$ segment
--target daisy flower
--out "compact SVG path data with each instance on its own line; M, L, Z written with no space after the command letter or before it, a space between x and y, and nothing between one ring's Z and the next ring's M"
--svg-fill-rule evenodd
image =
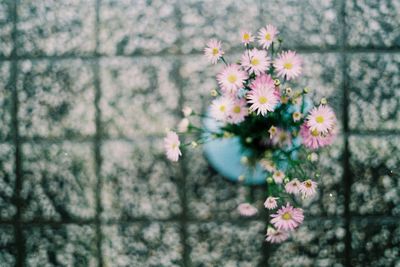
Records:
M254 41L254 36L252 36L251 32L247 31L242 31L241 34L241 41L244 45L248 45L249 43Z
M226 122L230 113L231 109L232 111L233 102L231 98L226 96L221 96L221 97L214 99L211 104L211 108L210 112L212 117L218 121Z
M245 120L245 118L248 114L248 109L246 105L247 104L245 100L243 99L238 99L234 101L233 102L232 107L230 112L229 115L228 122L236 124L240 123Z
M276 27L275 27L272 25L268 25L265 27L260 29L259 33L258 34L258 40L259 44L264 48L262 49L268 49L275 39L276 36L279 32Z
M274 178L275 183L280 184L282 183L284 178L285 178L285 175L282 171L278 170L279 171L275 171L273 175L273 180Z
M246 72L240 70L239 66L235 64L231 64L227 66L217 75L217 80L223 91L227 93L231 93L233 94L237 92L237 90L243 86L243 82L247 79L248 76Z
M292 180L285 185L285 190L287 193L296 195L300 193L301 183L297 178L296 178Z
M269 130L268 131L270 135L271 140L274 136L275 136L278 131L278 130L275 126L271 126Z
M258 211L255 207L248 203L243 203L239 205L237 209L238 209L239 213L243 216L244 216L248 217L253 216L258 213Z
M305 197L311 197L315 195L316 193L317 184L316 182L309 179L308 179L301 184L300 191L303 195Z
M241 62L242 67L250 73L255 73L253 74L258 75L268 70L270 64L270 60L267 56L267 52L263 50L253 49L249 51L247 51L242 55Z
M164 139L164 145L166 153L167 158L172 161L178 161L180 155L181 156L182 155L179 147L180 145L180 141L178 136L175 132L171 131L169 131Z
M280 230L277 230L271 227L268 227L266 237L266 241L270 242L271 243L281 243L286 240L287 240L289 236L288 232Z
M272 145L281 147L286 146L290 146L291 144L291 139L292 141L291 135L290 133L280 128L276 128L276 133L271 137L271 141Z
M279 98L276 93L275 88L273 84L269 83L270 75L263 75L256 79L251 86L252 90L247 94L248 103L252 104L250 107L250 111L257 111L257 115L262 114L263 116L270 112L274 111L275 107L279 102Z
M178 132L183 133L187 132L188 131L189 123L190 125L189 119L185 118L183 118L179 123L177 127L178 128Z
M297 111L293 113L292 116L294 122L298 122L302 117L302 114L299 112Z
M300 57L295 53L297 52L292 51L288 50L290 51L282 52L274 62L274 65L277 71L277 75L281 77L286 77L287 80L290 80L300 75L302 70L302 61Z
M303 210L299 208L296 208L292 207L288 202L287 205L278 210L276 214L272 214L271 216L272 218L271 223L279 230L289 231L294 229L298 227L303 221L304 219Z
M217 40L213 39L209 40L209 41L204 49L204 53L207 58L212 64L216 64L219 59L221 58L224 53L224 52L221 47L221 42Z
M307 117L307 125L311 130L312 131L316 130L320 133L328 133L335 126L336 122L336 117L333 111L329 106L325 105L321 105L317 107L315 107L310 111L308 116Z
M263 158L260 162L261 167L268 171L268 172L272 173L276 171L276 167L274 163L272 161L264 159Z
M316 148L327 146L332 144L336 136L336 129L331 130L331 132L324 134L320 133L316 130L312 131L311 130L306 124L303 124L300 128L300 135L302 138L302 143L307 147L311 149L318 149Z
M261 88L267 88L273 90L275 90L275 86L274 81L270 75L264 74L260 74L262 75L257 76L255 80L251 83L250 88L254 90Z
M264 203L264 207L271 210L272 209L273 209L277 208L278 204L277 206L277 201L275 201L279 198L272 197L268 197L265 201Z

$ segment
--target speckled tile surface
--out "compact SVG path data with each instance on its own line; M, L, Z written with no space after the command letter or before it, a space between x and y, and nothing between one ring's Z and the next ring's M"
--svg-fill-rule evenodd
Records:
M400 172L399 166L400 144L399 88L400 57L399 2L395 0L370 1L366 0L270 0L220 1L204 0L80 0L58 1L0 0L0 266L133 266L148 267L181 266L190 267L221 266L399 266ZM270 23L278 27L285 48L296 49L304 60L304 75L298 81L287 83L294 89L311 88L310 95L316 103L325 96L336 112L339 123L339 133L335 145L319 154L320 176L318 181L320 190L314 199L306 203L306 223L287 242L279 246L263 243L268 215L263 207L265 187L248 188L228 181L211 169L200 148L188 151L179 163L171 164L164 156L162 141L166 128L173 127L181 119L183 106L191 106L196 112L205 111L211 98L210 92L217 84L215 77L222 65L210 66L202 55L204 44L210 38L221 38L228 62L238 61L242 53L239 32L246 29L253 32ZM256 217L244 219L238 215L237 205L253 198L260 212ZM201 124L201 118L193 118L192 122Z

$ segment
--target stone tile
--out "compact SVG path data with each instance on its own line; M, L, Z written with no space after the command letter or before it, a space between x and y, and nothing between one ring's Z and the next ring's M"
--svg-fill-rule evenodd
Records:
M96 178L94 172L94 157L91 143L76 143L65 142L54 144L24 144L22 148L24 155L22 196L24 200L25 204L22 216L24 220L40 219L45 220L89 219L94 217L95 211L95 198Z
M167 223L152 222L148 223L123 224L103 226L103 235L102 252L105 266L163 266L167 267L172 266L182 266L182 256L183 248L180 239L180 231L178 223Z
M86 266L91 267L98 266L98 261L96 257L97 253L96 248L96 234L95 227L90 225L72 225L50 226L40 226L30 227L24 230L26 251L26 257L25 262L26 266Z
M14 236L14 230L12 226L2 224L1 226L0 224L0 258L1 266L8 267L15 266L16 260L16 250Z
M121 141L112 141L105 143L102 149L103 160L102 171L103 180L102 203L104 212L102 216L105 219L123 219L141 217L160 219L166 219L178 215L181 211L178 189L177 165L167 161L163 153L162 138L152 140L138 140L134 143L130 143Z
M101 1L100 14L100 30L99 34L100 46L100 52L108 55L133 54L151 54L163 52L174 53L178 50L177 45L179 38L177 6L180 1L174 0L165 1L161 0L152 1L140 0L122 0L118 1L112 0Z
M262 10L261 21L262 25L267 24L272 24L277 27L280 32L280 36L284 41L284 47L317 47L321 48L326 47L330 47L338 45L340 36L339 31L339 9L340 1L336 0L329 0L325 1L315 0L304 1L286 0L275 0L271 1L261 1L262 5Z
M400 3L396 0L371 1L365 0L351 0L345 2L346 15L345 20L347 25L346 29L347 33L347 44L354 47L400 47L400 22L397 15L400 13Z
M396 130L400 129L400 91L396 89L400 86L398 75L400 68L400 55L394 54L355 54L349 58L348 71L350 80L349 85L349 97L350 101L349 110L349 124L350 128L360 130Z
M355 267L370 266L400 266L400 226L397 221L392 224L383 224L381 220L376 223L368 223L368 220L363 220L360 222L353 222L350 226L350 230L352 238L352 248L351 265Z
M95 0L72 0L67 2L54 0L33 1L27 0L21 0L18 6L18 43L19 47L18 52L21 55L28 55L32 56L45 55L85 54L89 54L95 51Z
M12 1L4 1L0 2L0 56L10 57L13 48L12 33L13 27L11 15L12 13Z
M400 216L400 167L400 137L396 136L374 137L367 136L363 137L352 136L349 140L349 147L351 155L350 161L350 165L353 178L353 183L351 187L351 193L350 210L356 214L365 215L378 214Z
M11 139L12 131L11 133L12 126L11 128L11 123L12 117L11 119L12 99L12 88L9 86L10 84L9 78L10 74L10 63L5 61L0 62L0 111L1 109L0 118L0 141L9 140Z
M163 134L166 127L172 127L176 121L174 114L177 110L179 99L179 90L175 82L176 70L176 58L155 58L138 58L130 59L124 58L105 59L101 61L101 76L102 96L100 106L104 123L105 134L114 137L123 137L134 138L152 135L158 135Z
M339 55L335 53L311 53L301 55L304 61L303 66L303 75L288 84L293 89L301 89L307 87L311 89L309 96L313 103L317 105L323 97L325 97L334 110L339 121L341 121L342 116L343 96L342 84L343 78L341 67L341 61ZM341 123L338 124L339 128L341 128Z
M220 1L214 1L210 0L204 1L192 0L194 1L184 1L179 5L182 16L181 20L182 28L181 32L182 36L182 43L181 48L183 53L189 53L193 51L202 51L209 39L216 38L223 41L223 47L226 52L231 48L241 46L241 42L240 31L246 29L250 30L254 32L261 27L259 18L260 14L260 9L257 0L235 1L236 0Z
M269 245L270 254L268 262L270 266L294 266L298 267L305 266L333 266L335 267L344 266L344 255L345 245L344 241L346 232L345 233L344 223L340 221L326 220L308 220L306 219L304 224L296 231L294 233L290 239L281 244L275 245Z
M343 153L343 137L339 135L332 146L319 150L319 159L316 163L316 168L321 177L315 179L318 183L318 193L313 199L307 199L303 201L303 206L306 216L328 216L343 215L345 207L344 202L344 191L342 155Z
M92 67L90 63L79 60L62 60L58 61L37 60L33 61L24 61L19 64L19 68L21 72L18 78L19 102L19 114L20 135L28 137L61 137L84 136L95 134L95 115L94 98L95 92L93 82L93 78Z
M254 195L255 205L260 211L264 211L263 204L265 198L264 189L261 187L254 189L252 194L250 187L235 183L230 182L210 168L206 160L202 154L201 148L194 150L185 150L182 161L187 165L186 176L189 216L200 219L232 218L237 219L241 217L237 210L237 206L242 203L247 202L251 195Z
M14 195L15 185L15 151L14 147L10 144L0 144L0 219L11 219L16 213L16 207L12 199Z
M246 222L242 224L234 224L227 222L219 223L215 222L203 223L190 223L188 229L188 237L187 242L189 246L190 259L193 266L202 266L206 267L217 266L259 266L262 258L262 245L264 241L264 231L266 226L264 222L254 221L252 222Z

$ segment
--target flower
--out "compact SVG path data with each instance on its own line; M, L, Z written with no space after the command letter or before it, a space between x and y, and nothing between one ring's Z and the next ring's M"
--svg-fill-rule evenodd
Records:
M243 86L243 82L247 79L248 76L246 72L240 70L239 66L235 64L231 64L227 66L217 75L217 80L219 84L224 92L233 94L236 93L239 88Z
M275 171L273 175L273 180L274 178L275 183L280 184L282 183L284 178L285 178L285 175L282 171L278 170L279 171Z
M268 131L270 135L271 140L276 134L278 130L275 126L271 126L269 130Z
M308 158L311 162L314 162L318 160L318 154L313 152L313 153L310 154Z
M293 113L292 116L294 122L298 122L302 117L302 114L299 112L297 111Z
M290 146L291 144L291 140L292 140L290 132L288 132L280 128L276 128L275 134L271 137L271 141L272 145L279 146L279 147Z
M271 243L281 243L286 240L287 240L289 236L288 232L280 230L277 230L271 227L268 227L266 236L266 241L270 242Z
M177 129L178 127L178 132L183 133L187 132L188 131L189 123L190 125L189 119L185 118L183 118L179 123Z
M269 112L274 111L275 107L279 102L279 98L276 93L274 85L272 79L269 75L261 75L253 82L251 86L252 90L249 91L247 95L248 103L252 104L249 109L252 111L257 111L257 115L260 114L265 115Z
M263 158L260 162L261 167L262 167L266 170L271 173L276 171L276 167L274 163L272 161L264 159Z
M278 204L277 206L277 201L275 201L279 198L272 197L268 197L265 201L264 203L264 207L271 210L272 209L273 209L277 208Z
M243 99L237 99L233 101L233 104L231 110L229 114L228 122L236 124L240 123L245 120L245 118L248 114L248 109L246 105L246 101Z
M221 97L214 99L211 104L211 108L210 112L212 117L217 120L219 121L226 122L227 120L233 105L233 102L231 98L226 96L221 96Z
M320 133L324 133L325 134L334 128L336 124L336 117L333 111L329 106L325 105L321 105L317 107L315 107L310 111L306 121L307 125L311 130L312 131L316 130Z
M209 40L209 41L204 49L204 53L207 58L212 64L216 64L219 59L221 58L224 53L224 52L221 47L221 42L217 40L213 39Z
M277 71L277 75L281 77L286 77L287 80L290 80L300 75L302 70L302 61L300 57L295 53L297 52L292 51L288 50L290 51L282 52L274 62L274 65Z
M296 178L292 180L285 185L285 190L287 193L296 195L300 193L301 183L297 178Z
M179 147L180 145L180 141L178 136L175 132L171 131L169 131L164 139L164 144L167 158L172 161L178 161L180 155L181 156L182 155Z
M278 210L276 214L272 214L271 216L272 218L271 223L279 230L283 230L287 231L292 230L296 228L302 223L304 219L303 210L299 208L295 208L293 207L288 203L284 206Z
M243 44L248 45L249 43L254 41L254 36L252 36L251 32L247 31L242 31L241 34L241 40Z
M263 50L253 49L249 51L247 51L242 55L241 62L242 67L250 73L254 73L255 75L259 75L259 74L268 70L270 64L270 60L267 56L267 52Z
M191 115L192 113L192 109L190 107L186 106L182 109L182 111L185 117L187 117Z
M308 179L301 184L300 191L303 195L305 197L311 197L315 195L316 193L317 184L316 182L309 179Z
M268 49L269 47L273 42L276 36L279 32L277 29L277 28L272 25L266 25L266 27L260 29L259 33L258 34L258 40L259 44L264 48L262 49Z
M253 216L258 213L258 211L255 207L248 203L243 203L239 205L237 209L238 209L239 213L243 216L244 216L248 217Z
M330 132L326 134L318 133L318 131L317 130L311 131L311 129L305 124L303 124L300 128L300 135L302 138L302 143L307 147L311 149L317 149L317 148L326 146L332 144L336 136L336 131L335 129Z

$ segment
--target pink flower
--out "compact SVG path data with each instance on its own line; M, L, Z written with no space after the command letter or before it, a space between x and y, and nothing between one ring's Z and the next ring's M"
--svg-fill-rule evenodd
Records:
M277 71L277 75L281 77L286 77L287 80L290 80L300 75L302 70L302 61L300 57L295 53L297 52L292 51L288 50L290 51L282 52L274 62L274 65Z
M238 65L235 64L231 64L227 66L217 75L217 80L222 90L226 93L236 94L237 90L243 86L243 83L248 77L247 73L241 70L240 69Z
M271 141L272 145L282 147L291 145L291 140L292 140L290 132L288 132L280 128L276 128L275 132L272 136L271 134Z
M305 181L301 184L300 191L303 195L305 197L311 197L315 195L316 193L317 184L316 182L309 179Z
M318 149L316 148L327 146L332 144L336 136L336 129L334 129L330 132L327 134L317 133L319 132L315 130L313 131L305 124L303 124L300 128L300 134L302 138L302 143L307 147L311 149Z
M272 209L273 209L277 208L278 204L277 206L277 201L275 201L279 198L272 197L268 197L265 201L264 203L264 207L271 210Z
M272 161L264 159L263 158L260 162L261 167L262 167L269 172L272 173L276 171L276 167L274 163Z
M231 98L227 96L222 96L213 100L211 104L210 114L211 116L212 117L218 121L226 122L227 121L231 111L232 110L233 102Z
M216 64L219 59L221 58L224 53L224 52L221 48L221 42L217 40L213 39L209 40L209 41L204 49L204 53L207 58L212 64Z
M268 227L267 232L266 242L267 241L271 243L281 243L286 240L287 240L289 236L288 232L280 230L277 230L271 227Z
M249 51L247 51L242 55L241 62L242 67L250 73L253 73L257 75L264 72L268 70L270 64L270 60L267 56L267 52L263 50L253 49Z
M273 175L273 178L276 184L280 184L282 183L284 178L285 178L285 174L282 171L278 170L279 171L275 171Z
M253 216L258 213L258 211L255 207L248 203L243 203L239 205L237 209L238 209L239 213L243 216L244 216L248 217Z
M248 45L249 43L254 41L254 37L252 36L251 32L247 31L242 31L241 36L241 40L243 44Z
M272 79L269 75L260 75L250 86L252 90L247 94L248 103L252 104L249 109L252 111L257 111L257 115L260 114L265 115L269 112L275 111L274 110L279 101L279 98L276 93L274 85Z
M181 156L182 155L179 147L180 145L180 141L178 136L175 132L171 131L169 131L164 139L164 144L167 158L172 161L178 161L180 155Z
M312 131L316 130L320 133L324 133L325 134L332 130L335 127L336 123L336 117L333 111L329 106L325 105L320 105L319 107L315 107L310 111L306 121L307 125L311 130Z
M301 183L297 178L296 178L292 180L285 185L285 190L287 193L296 195L300 193Z
M246 101L243 99L237 99L233 101L233 104L231 110L229 114L228 122L235 124L237 124L243 122L248 114L248 110Z
M278 210L276 214L272 214L271 216L272 218L271 223L279 230L283 230L287 231L292 230L296 228L302 223L304 219L303 210L299 208L296 208L292 207L288 202L285 208L285 206Z
M272 25L268 25L265 27L260 29L259 33L258 34L258 40L259 44L264 48L262 49L268 49L275 39L276 36L279 32L276 27L275 27Z

